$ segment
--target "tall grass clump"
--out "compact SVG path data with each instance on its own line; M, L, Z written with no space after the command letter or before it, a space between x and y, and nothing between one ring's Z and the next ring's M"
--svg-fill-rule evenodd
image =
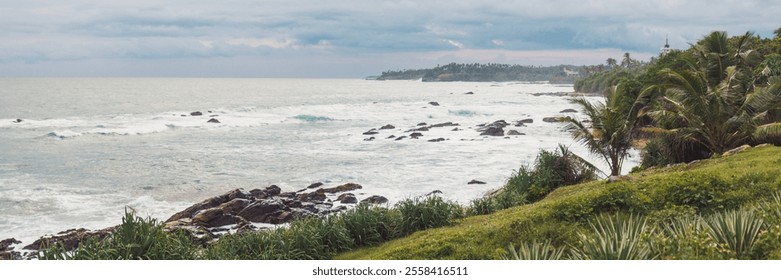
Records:
M572 250L572 257L575 259L590 260L645 260L655 258L650 249L642 240L643 235L651 231L651 227L647 225L647 221L645 217L631 215L627 217L623 217L619 215L609 215L603 214L588 222L593 233L589 234L580 233L580 245Z
M552 191L562 186L570 185L592 180L597 178L597 170L594 166L570 151L567 147L560 145L557 150L553 151L541 150L532 166L522 166L508 181L503 190L509 192L517 194L525 194L525 198L532 202L539 200Z
M442 198L438 196L428 196L424 198L405 199L399 202L395 205L401 216L400 231L401 235L407 235L420 230L450 225L454 219L463 217L463 210L461 206L456 203L446 201Z
M401 218L397 210L380 207L362 203L357 206L338 216L338 218L344 226L350 236L354 241L355 246L368 246L375 245L399 236L399 226Z
M747 257L765 222L751 211L744 209L739 210L732 210L716 213L705 219L708 234L718 243L726 246L734 253L734 257L739 259Z
M500 257L504 260L562 260L566 249L554 247L548 239L543 243L537 242L526 242L517 247L511 244L508 247L506 252Z
M161 223L154 219L137 217L132 211L126 211L121 223L113 233L103 239L92 238L84 241L75 250L67 251L62 244L53 244L50 248L39 251L38 259L57 260L69 259L86 260L138 260L149 259L162 260L195 259L200 258L201 248L191 238L189 234L179 231L165 232Z

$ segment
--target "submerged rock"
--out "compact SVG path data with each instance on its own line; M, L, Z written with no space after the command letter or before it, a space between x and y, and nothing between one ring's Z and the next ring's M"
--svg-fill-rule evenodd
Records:
M190 115L193 116L202 116L203 114L202 112L198 111L193 111L195 112L191 112Z
M441 142L446 140L443 138L435 138L437 139L431 139L427 141L429 142Z
M364 132L363 135L374 135L380 133L376 131L377 130L373 128L368 131Z
M574 109L566 109L559 112L560 113L577 113L578 111Z
M17 119L11 122L15 123L20 123L24 120L17 118Z
M308 186L307 185L307 189L312 189L320 187L324 185L322 182L317 182L312 184Z
M439 106L441 105L437 102L435 101L433 101L428 103L431 105L434 106Z
M543 122L554 123L562 122L562 118L560 117L545 117L544 119L543 117Z
M395 129L395 126L394 126L390 124L387 124L383 126L380 129L380 130Z
M507 133L507 135L525 135L525 133L518 132L517 130L509 130Z
M207 122L208 123L221 123L220 121L214 118L210 118Z
M486 184L486 182L480 181L474 179L469 182L466 184Z
M418 132L415 132L411 134L408 136L412 139L418 139L420 137L424 136L423 134Z

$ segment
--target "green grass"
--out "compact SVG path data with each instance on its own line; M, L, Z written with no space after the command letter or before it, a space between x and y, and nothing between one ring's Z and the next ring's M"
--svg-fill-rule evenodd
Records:
M597 181L558 188L538 202L498 211L491 214L467 217L455 221L452 225L418 232L371 247L365 247L338 254L336 259L498 259L507 253L506 248L511 244L524 244L541 240L549 240L556 248L570 244L579 244L581 240L580 234L591 230L589 222L604 213L620 213L647 216L657 230L663 223L682 218L675 215L679 210L698 216L708 216L734 209L762 204L781 189L781 170L777 166L781 159L781 147L758 147L732 156L711 159L692 164L682 164L635 173L620 181L612 183ZM685 249L683 253L673 252L670 239L659 234L645 238L651 242L656 238L662 240L649 245L649 249L664 259L705 259L732 258L729 248L708 249L715 241L703 230L694 231L692 238L678 245ZM771 238L774 234L781 235L781 228L775 231L767 230L758 233L756 247L743 254L752 254L753 258L763 257L770 258L781 255L781 246ZM764 227L772 229L777 225L769 224ZM764 248L759 253L755 248ZM765 212L772 214L772 209Z

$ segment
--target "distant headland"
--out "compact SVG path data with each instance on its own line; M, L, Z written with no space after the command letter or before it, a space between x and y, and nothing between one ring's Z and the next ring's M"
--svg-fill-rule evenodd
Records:
M367 79L386 80L420 80L424 82L450 82L457 81L480 82L497 82L520 81L534 82L545 81L553 83L573 83L579 76L588 74L588 67L568 65L546 66L528 66L490 63L486 64L476 63L467 64L457 63L451 63L444 65L438 65L434 68L424 69L389 70L384 72L379 76L367 77Z

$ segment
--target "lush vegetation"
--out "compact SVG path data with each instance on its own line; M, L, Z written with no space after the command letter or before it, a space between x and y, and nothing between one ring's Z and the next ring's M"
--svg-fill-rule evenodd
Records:
M781 161L781 148L773 147L753 148L731 156L711 159L688 165L684 164L637 173L616 182L594 181L558 188L538 202L501 210L489 215L472 216L457 220L451 226L422 231L372 247L345 252L335 257L342 259L628 259L781 259L781 171L776 167Z
M390 207L360 205L344 213L328 217L298 220L275 230L256 232L241 232L203 243L184 230L167 231L155 220L138 218L129 212L113 234L103 239L86 240L75 250L66 250L58 243L38 253L42 259L468 259L781 259L781 168L781 148L767 146L740 152L724 152L742 145L779 142L781 138L781 37L763 39L748 33L733 38L722 32L713 32L686 51L675 51L646 64L635 61L626 54L620 65L613 59L608 60L611 69L590 77L606 94L605 102L591 103L582 98L573 100L585 113L587 120L566 118L566 129L593 153L602 157L610 167L610 175L619 175L623 161L632 146L643 143L643 166L632 175L612 178L609 182L597 181L596 168L561 145L557 151L541 151L534 163L515 172L500 191L474 201L467 207L433 196L406 199ZM499 65L451 65L442 68L457 74L470 69L513 68ZM710 159L686 164L673 164L706 158Z
M448 81L494 81L498 82L507 81L528 81L532 82L541 81L548 81L554 83L571 83L575 81L572 75L568 76L564 69L576 72L580 75L586 73L586 68L569 65L547 66L528 66L501 64L490 63L486 64L475 63L469 64L450 63L450 64L439 66L429 69L400 70L394 71L385 71L377 80L414 80L447 82Z
M627 150L639 142L643 148L643 168L708 158L746 144L780 143L781 135L781 45L781 38L763 39L749 32L739 36L730 37L724 32L712 32L687 50L671 52L646 64L631 62L585 78L575 83L576 90L585 91L593 85L595 90L604 91L607 100L603 103L592 104L582 99L572 100L586 112L589 126L573 118L567 119L569 131L593 153L603 157L610 167L612 175L618 175Z

